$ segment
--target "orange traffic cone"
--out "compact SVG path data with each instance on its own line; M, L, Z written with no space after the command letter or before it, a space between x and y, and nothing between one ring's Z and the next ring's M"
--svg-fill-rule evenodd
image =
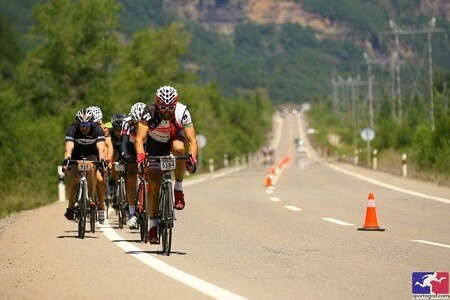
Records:
M385 231L385 229L379 227L378 224L376 213L375 202L373 193L369 193L368 197L368 201L366 213L365 223L363 227L362 228L358 228L358 230L373 231Z
M268 172L266 177L265 186L267 187L271 187L275 184L273 184L274 174L274 167L272 166Z

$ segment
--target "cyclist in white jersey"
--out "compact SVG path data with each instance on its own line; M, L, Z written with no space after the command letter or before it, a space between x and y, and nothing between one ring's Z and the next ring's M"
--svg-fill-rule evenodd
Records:
M191 173L196 172L197 160L197 143L195 129L189 112L187 106L178 102L178 94L177 90L170 86L163 86L158 89L156 93L156 102L146 106L139 123L135 143L137 158L137 163L141 165L144 162L146 153L151 156L167 155L172 152L175 155L185 155L185 150L189 148L190 159L186 162L183 160L178 160L175 173L174 198L175 196L174 208L180 210L184 208L185 204L182 183L184 176L185 168ZM159 195L159 191L162 181L162 172L157 167L152 165L146 171L146 177L149 184L149 192L148 197L150 205L149 208L149 228L148 239L150 243L158 243L157 232L157 221ZM143 142L146 141L145 148ZM140 166L140 171L143 171Z

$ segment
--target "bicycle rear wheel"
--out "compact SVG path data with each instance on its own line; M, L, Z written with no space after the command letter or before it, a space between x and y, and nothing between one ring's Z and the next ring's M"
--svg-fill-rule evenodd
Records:
M165 184L162 190L160 202L161 215L159 229L160 227L160 238L162 241L162 250L165 255L170 255L171 249L172 236L173 220L173 212L171 203L173 203L172 192L172 186L170 182Z

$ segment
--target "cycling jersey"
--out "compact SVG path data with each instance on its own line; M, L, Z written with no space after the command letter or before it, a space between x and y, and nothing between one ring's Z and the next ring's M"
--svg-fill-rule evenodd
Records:
M101 128L98 123L92 123L89 133L86 136L82 133L78 124L79 123L72 123L69 127L65 138L65 142L70 141L74 142L74 147L71 158L75 160L81 159L90 155L94 155L98 158L98 150L96 145L98 142L105 141L105 137Z
M142 117L140 121L148 127L148 136L157 141L163 143L167 143L181 131L185 128L192 127L193 123L189 112L186 105L177 102L173 116L171 120L164 120L159 114L155 103L145 106Z
M131 116L128 116L123 119L122 127L121 132L121 150L120 152L123 157L129 157L130 161L135 161L136 157L136 151L134 145L137 131L137 127Z

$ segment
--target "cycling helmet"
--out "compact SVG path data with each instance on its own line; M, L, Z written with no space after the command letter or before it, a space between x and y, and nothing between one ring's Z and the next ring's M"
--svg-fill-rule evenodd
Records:
M96 122L101 122L102 120L102 112L100 108L96 106L91 106L86 109L88 110L92 113L93 117L93 121Z
M115 113L111 119L112 126L117 129L122 127L123 119L127 116L124 114L120 113Z
M141 119L144 109L146 106L146 104L141 102L136 102L131 108L131 109L130 113L134 121L138 121Z
M164 86L162 87L161 87L157 90L156 95L157 101L159 105L171 105L171 106L176 104L178 100L178 94L176 89L170 86Z
M86 109L80 109L76 114L76 120L82 123L92 122L93 120L93 116L91 112Z

